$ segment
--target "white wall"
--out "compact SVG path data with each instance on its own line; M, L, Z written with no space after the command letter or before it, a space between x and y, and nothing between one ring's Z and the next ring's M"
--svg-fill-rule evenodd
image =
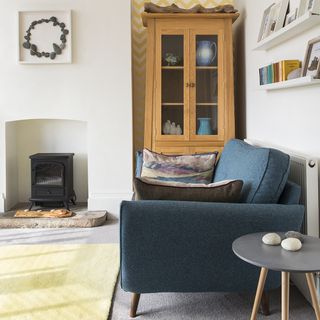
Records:
M19 194L18 171L18 161L17 138L17 122L13 122L8 126L7 124L5 131L7 144L6 142L6 151L5 149L6 157L6 200L6 204L8 208L11 208L19 202Z
M76 193L78 202L86 202L88 198L87 142L87 123L82 121L58 120L26 120L20 121L8 122L6 126L6 136L9 140L7 144L8 148L15 151L7 152L7 172L11 172L7 182L7 191L10 187L9 197L18 196L15 203L11 201L7 203L8 209L19 202L28 202L31 195L31 178L30 161L29 156L36 153L74 153L74 189ZM12 181L16 181L16 189L12 185Z
M267 92L259 89L259 81L258 68L267 64L285 59L298 59L303 60L308 40L319 36L320 30L320 25L273 49L266 52L262 51L253 51L258 35L261 21L264 9L269 5L275 1L271 0L264 0L260 1L252 0L238 0L238 6L243 7L242 12L244 20L245 62L246 66L245 77L246 81L243 87L246 93L246 115L245 119L247 131L246 134L248 138L269 142L316 156L320 156L320 146L319 142L320 134L320 124L319 126L320 112L319 104L320 98L320 87L298 88Z
M1 0L0 5L0 36L3 45L0 51L0 196L7 194L6 184L5 141L5 122L26 119L64 119L88 121L88 141L89 210L106 209L116 213L121 200L130 198L132 191L132 118L131 80L130 0L113 1L111 6L109 1L101 0L90 1L86 0L27 0ZM73 64L59 65L18 65L17 60L17 36L18 28L16 16L18 10L64 10L73 9ZM4 204L0 202L0 211L4 210Z

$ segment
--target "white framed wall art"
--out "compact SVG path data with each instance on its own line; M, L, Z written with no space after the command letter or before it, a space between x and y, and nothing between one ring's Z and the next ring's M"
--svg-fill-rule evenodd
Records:
M20 64L47 64L68 63L72 63L72 13L69 9L68 11L18 11L18 18L19 27L18 60Z
M305 12L307 12L308 11L313 13L314 14L320 14L320 0L306 0L305 8Z

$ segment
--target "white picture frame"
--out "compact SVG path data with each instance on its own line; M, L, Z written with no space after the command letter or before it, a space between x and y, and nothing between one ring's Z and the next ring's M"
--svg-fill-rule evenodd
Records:
M289 12L293 13L297 9L298 12L301 5L302 1L300 0L290 0L289 3Z
M273 3L264 11L263 16L261 23L260 29L258 37L258 42L264 39L269 33L268 27L270 26L270 16L272 9L275 4L276 3Z
M72 63L72 10L54 10L52 11L18 11L18 62L21 64L61 64ZM24 42L29 41L24 38L27 36L27 31L33 21L37 21L43 19L49 20L52 17L56 17L58 21L65 24L65 29L67 29L65 48L62 50L61 54L57 54L54 59L45 56L39 57L35 55L31 55L31 50L23 47ZM53 23L43 23L35 25L31 32L31 36L30 43L36 45L39 52L45 52L50 53L54 51L53 47L53 43L62 44L60 37L62 33L61 29L58 25L54 27Z
M277 22L278 16L280 12L281 6L281 1L276 2L271 9L269 17L269 19L264 37L264 38L268 36L275 31L275 29Z
M285 26L289 25L291 23L297 19L298 8L295 8L293 12L291 11L287 14L285 22Z
M270 15L271 16L270 21L270 27L269 34L277 31L284 27L284 25L289 6L289 0L281 0L273 6L272 11Z
M305 56L303 63L302 72L302 76L311 76L311 77L319 79L320 77L320 37L313 39L308 42L307 48Z
M297 15L298 18L302 16L306 13L306 9L307 3L309 0L300 0L300 4Z
M304 13L309 12L311 12L313 14L320 14L320 0L306 0L305 2Z

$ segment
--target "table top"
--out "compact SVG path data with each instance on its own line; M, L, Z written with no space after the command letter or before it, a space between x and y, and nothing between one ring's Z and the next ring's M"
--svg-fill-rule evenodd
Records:
M284 250L281 245L275 246L270 246L263 243L262 238L267 232L256 233L243 236L235 240L232 245L233 252L241 259L251 264L273 270L277 271L296 272L304 272L302 273L316 272L320 272L320 239L318 238L308 236L304 236L304 243L302 243L302 247L299 251L293 252ZM284 233L277 232L283 240L285 238Z

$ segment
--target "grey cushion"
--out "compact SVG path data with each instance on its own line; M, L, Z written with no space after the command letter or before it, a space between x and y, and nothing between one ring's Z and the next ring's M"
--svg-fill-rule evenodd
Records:
M289 173L290 159L288 155L277 150L268 148L254 147L240 140L233 139L227 143L223 151L215 172L214 182L223 180L236 179L242 180L244 184L242 190L241 201L247 203L277 203L286 183Z
M141 176L143 161L143 155L142 151L137 151L136 154L136 166L135 175L136 177L140 177Z

